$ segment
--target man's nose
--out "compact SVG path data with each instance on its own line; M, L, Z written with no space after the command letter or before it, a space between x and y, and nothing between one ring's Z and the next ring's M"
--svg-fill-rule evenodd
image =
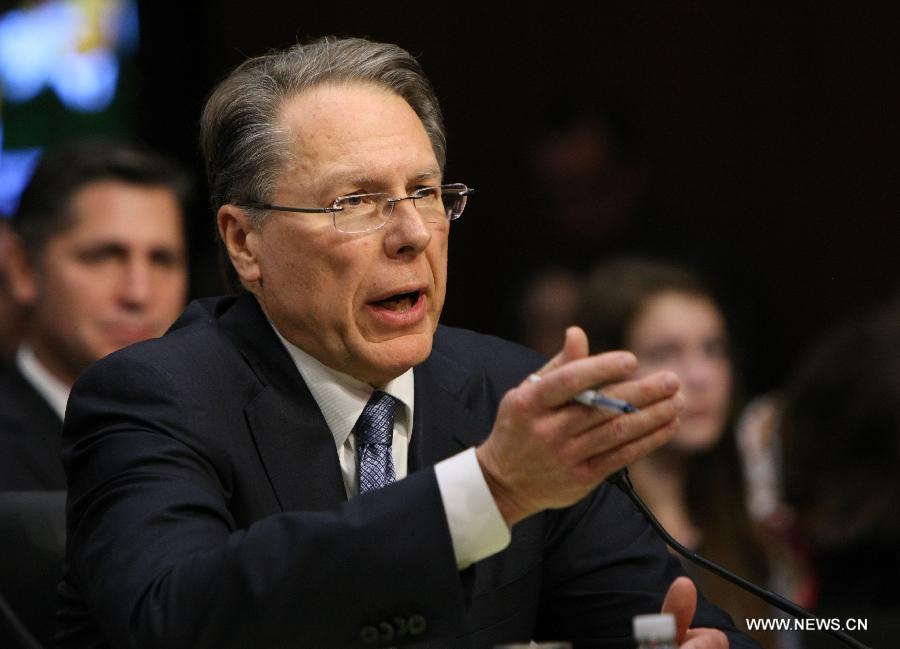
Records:
M152 293L152 269L149 261L138 259L129 259L124 264L119 293L119 300L129 309L142 309L148 302Z
M415 200L401 200L394 203L392 212L385 226L385 234L384 243L387 254L391 257L416 256L426 249L431 240L432 231L415 205Z

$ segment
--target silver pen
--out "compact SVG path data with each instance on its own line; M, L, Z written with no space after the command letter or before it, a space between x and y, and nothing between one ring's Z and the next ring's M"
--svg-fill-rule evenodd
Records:
M589 389L580 393L573 397L573 401L590 407L599 408L603 408L626 414L638 412L638 408L628 402L605 394L597 390ZM533 383L540 381L542 377L536 373L532 373L529 377L529 381Z

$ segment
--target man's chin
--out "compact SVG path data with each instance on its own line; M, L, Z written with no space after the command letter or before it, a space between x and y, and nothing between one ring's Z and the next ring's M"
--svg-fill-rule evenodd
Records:
M359 376L355 377L374 385L383 385L425 361L431 353L433 336L431 332L427 332L375 343L367 343L368 349L358 356L367 360L365 369L360 368L367 376Z

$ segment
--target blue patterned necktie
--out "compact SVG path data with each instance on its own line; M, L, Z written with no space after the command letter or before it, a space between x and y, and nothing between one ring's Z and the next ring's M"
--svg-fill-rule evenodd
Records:
M393 430L394 412L399 400L384 392L374 391L354 427L357 449L358 492L361 494L384 486L391 483L396 479L391 449Z

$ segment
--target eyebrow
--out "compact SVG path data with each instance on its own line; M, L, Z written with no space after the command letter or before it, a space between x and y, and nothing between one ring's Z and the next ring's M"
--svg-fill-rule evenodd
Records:
M129 254L133 250L133 246L131 242L118 240L114 239L110 240L103 239L84 243L75 247L76 254L85 253L96 253L100 252L109 253L122 253ZM171 252L177 254L184 254L184 246L173 243L153 243L147 249L152 253L160 251Z

